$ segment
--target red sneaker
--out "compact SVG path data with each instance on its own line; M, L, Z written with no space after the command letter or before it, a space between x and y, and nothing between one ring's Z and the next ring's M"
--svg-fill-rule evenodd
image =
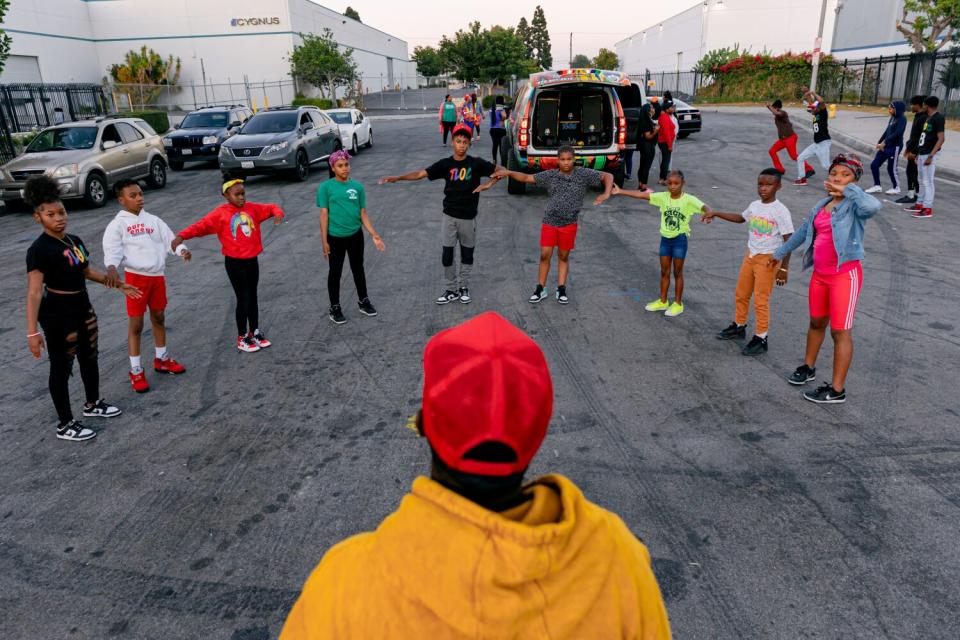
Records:
M921 203L917 203L903 209L908 212L917 212L922 211L924 207Z
M130 372L129 374L132 387L135 392L140 393L146 393L149 389L149 385L145 376L145 372L141 369L139 373Z
M244 336L239 336L237 340L237 349L242 352L251 353L259 351L260 347L250 333Z
M801 178L796 180L792 183L796 186L805 186L809 183L808 182L806 178Z
M912 213L912 217L920 219L932 218L933 214L932 209L928 208L923 209Z
M258 329L252 333L252 338L261 349L267 348L271 346L272 344L261 331Z
M157 372L173 374L180 374L186 371L185 367L171 358L169 357L165 359L154 358L154 368Z

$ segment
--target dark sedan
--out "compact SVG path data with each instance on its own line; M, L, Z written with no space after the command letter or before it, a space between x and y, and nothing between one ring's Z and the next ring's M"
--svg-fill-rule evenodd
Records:
M679 99L674 99L676 110L675 114L677 118L679 126L679 138L687 138L691 133L700 133L702 124L701 113L699 109Z

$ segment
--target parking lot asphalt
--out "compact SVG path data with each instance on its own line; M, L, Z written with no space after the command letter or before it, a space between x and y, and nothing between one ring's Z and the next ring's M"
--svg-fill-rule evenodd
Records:
M545 195L509 196L503 184L482 195L471 305L432 303L442 290L439 238L441 183L375 185L380 176L423 167L444 155L433 120L376 121L376 146L355 158L352 175L366 184L369 212L388 249L381 255L367 245L367 279L378 318L358 314L347 274L343 294L348 324L336 327L326 318L326 275L313 196L327 169L318 167L304 185L270 177L249 180L248 199L281 204L288 216L284 225L266 225L260 284L261 325L275 346L257 354L239 354L233 345L233 299L215 238L189 241L194 260L168 262L168 343L188 373L164 378L148 370L151 392L135 396L127 380L126 317L119 295L92 284L90 294L100 319L102 394L125 411L88 444L55 440L53 408L46 389L47 363L33 360L24 341L25 250L40 231L26 211L0 216L1 432L5 443L0 458L0 636L7 638L219 638L257 640L274 637L308 573L333 542L376 526L429 464L428 447L403 426L420 401L422 347L431 335L485 310L496 309L542 345L555 378L556 402L550 432L529 473L562 472L581 486L588 497L618 514L649 546L676 638L955 638L960 598L960 405L956 389L960 356L960 260L955 249L958 185L939 183L935 218L917 221L890 203L867 227L864 284L854 330L855 351L846 405L814 406L783 378L802 361L809 277L794 260L790 283L773 294L769 354L752 360L712 335L732 320L734 284L747 239L743 225L695 223L686 268L685 314L673 319L643 311L657 293L658 214L654 208L624 197L584 209L569 282L571 305L525 302L536 280L538 232ZM688 174L688 190L719 210L740 211L755 197L755 179L775 134L768 117L705 113L703 132L679 143L673 163ZM166 189L146 192L146 208L179 230L220 203L217 170L199 167L172 174ZM101 235L117 208L113 199L101 210L70 205L69 231L84 239L102 265ZM799 223L822 190L784 185L781 197ZM819 379L830 376L832 347L828 337L819 360ZM83 392L76 376L71 387L77 409ZM481 138L474 152L488 156L488 137Z

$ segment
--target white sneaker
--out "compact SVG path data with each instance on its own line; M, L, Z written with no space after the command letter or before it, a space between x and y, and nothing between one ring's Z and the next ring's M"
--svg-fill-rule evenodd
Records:
M885 194L890 195L898 195L902 192L901 191L897 186L886 191Z
M98 434L75 420L71 420L68 424L57 427L57 438L71 441L82 442L93 438Z
M119 416L122 412L118 407L107 404L103 399L97 400L97 402L90 406L84 405L83 410L83 416L88 417L96 417L109 418Z
M877 193L882 191L882 187L879 185L875 185L865 190L866 193Z

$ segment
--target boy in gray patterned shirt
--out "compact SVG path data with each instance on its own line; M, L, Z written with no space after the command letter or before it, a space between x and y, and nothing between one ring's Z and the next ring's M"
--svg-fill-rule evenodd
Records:
M604 192L594 200L594 205L600 205L610 197L613 186L613 176L608 173L575 166L574 148L564 145L558 152L558 169L547 170L531 175L498 167L493 177L497 179L508 177L518 181L543 187L547 190L549 197L541 226L539 276L538 283L534 292L528 300L532 303L540 303L547 295L545 288L555 247L558 254L558 287L556 293L557 301L562 304L570 302L566 290L566 283L569 271L569 255L575 244L579 214L587 188L603 184ZM482 191L494 185L494 181L477 188Z

